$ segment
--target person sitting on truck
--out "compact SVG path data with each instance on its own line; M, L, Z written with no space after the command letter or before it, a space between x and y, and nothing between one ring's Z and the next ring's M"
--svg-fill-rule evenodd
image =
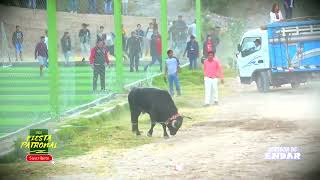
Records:
M283 17L281 11L279 7L279 4L278 3L274 3L272 7L272 9L270 13L270 21L271 23L276 22L282 21L283 19Z

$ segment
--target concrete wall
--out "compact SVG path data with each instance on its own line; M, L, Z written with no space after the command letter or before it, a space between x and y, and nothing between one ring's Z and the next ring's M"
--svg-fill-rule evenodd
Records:
M24 34L24 49L25 59L29 61L34 61L33 55L35 46L44 32L47 27L47 15L45 10L36 10L34 11L30 9L13 7L1 6L0 4L0 22L4 22L5 28L10 47L12 46L11 39L16 25L20 25L21 29ZM75 55L78 55L80 50L79 43L78 33L81 27L81 23L85 23L90 24L88 28L92 35L91 46L94 46L96 38L96 32L100 25L104 26L106 32L114 32L114 25L113 16L107 15L79 14L73 14L66 12L57 12L57 19L58 43L59 54L61 50L59 43L64 31L68 31L71 35L71 39ZM123 23L128 32L128 33L135 29L136 24L140 23L145 30L149 22L151 22L152 17L145 17L123 16ZM14 50L15 49L11 48L12 57L14 57ZM2 41L1 33L0 35L1 41Z

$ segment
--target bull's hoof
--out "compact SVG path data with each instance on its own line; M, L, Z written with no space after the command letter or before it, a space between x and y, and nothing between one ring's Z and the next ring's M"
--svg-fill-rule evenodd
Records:
M147 135L148 137L152 137L152 133L148 132Z
M169 139L169 137L170 136L166 135L165 134L164 139Z

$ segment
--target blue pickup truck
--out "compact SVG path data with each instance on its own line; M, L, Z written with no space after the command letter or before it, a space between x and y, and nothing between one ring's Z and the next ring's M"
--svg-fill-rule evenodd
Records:
M250 84L255 81L259 92L269 92L270 86L279 87L284 84L291 84L292 88L296 88L302 83L314 78L320 78L320 20L308 20L304 21L276 22L270 24L263 28L252 29L244 33L238 46L237 62L241 83L246 84Z

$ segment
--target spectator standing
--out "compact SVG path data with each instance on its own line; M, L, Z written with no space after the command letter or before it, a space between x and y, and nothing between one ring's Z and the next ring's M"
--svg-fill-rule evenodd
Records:
M106 33L104 33L104 26L100 26L99 30L97 32L97 41L100 40L105 41L106 39Z
M45 30L45 43L48 50L48 30ZM48 57L45 61L45 67L48 68L49 61Z
M69 0L69 12L72 13L77 13L78 11L78 4L79 4L78 0Z
M108 14L113 14L113 8L112 10L113 0L104 0L105 4L105 13Z
M88 0L89 8L89 13L94 14L98 13L97 12L96 0Z
M139 61L139 57L141 53L142 50L141 45L140 39L137 35L135 31L134 30L131 34L131 37L128 39L126 47L126 51L129 56L130 60L130 72L134 72L134 66L137 73L138 71Z
M128 2L129 4L128 0L122 0L122 9L123 13L122 11L123 15L128 15Z
M285 15L286 19L290 19L292 18L292 14L294 6L294 0L284 0L284 5Z
M175 29L175 25L176 21L173 21L168 31L168 33L170 37L171 43L171 47L172 49L176 49L177 31Z
M70 37L69 32L64 32L64 34L62 38L61 39L61 43L62 51L64 55L65 61L65 65L68 65L69 63L69 59L71 52L71 41Z
M152 59L152 60L149 64L144 67L144 71L147 71L148 67L153 65L156 61L158 61L160 65L160 70L162 73L162 57L161 59L162 50L161 37L157 30L156 30L152 36L151 39L150 47L150 51Z
M140 57L142 57L142 50L144 46L144 38L145 34L141 27L141 24L137 24L137 29L135 30L136 34L140 41L141 47Z
M127 39L127 31L122 23L122 42L123 50L125 50Z
M101 90L104 91L105 91L105 64L109 64L108 51L104 44L105 43L101 40L98 40L96 45L97 46L91 49L90 59L90 63L92 67L93 71L93 92L95 93L97 88L97 84L98 76L100 76L100 80Z
M206 41L203 43L203 57L206 58L208 57L208 52L212 52L210 51L214 52L213 48L213 44L211 35L207 35Z
M85 56L86 57L90 49L90 36L91 38L90 32L87 28L88 24L83 23L82 25L82 29L79 32L80 46L82 58L82 62L86 61L85 60Z
M220 42L219 34L220 30L220 27L216 26L218 27L212 28L211 29L210 34L212 43L212 47L214 48L212 50L216 56L217 52L217 50L216 52L218 46Z
M35 59L38 60L40 68L40 76L43 76L43 68L45 64L45 62L48 57L48 52L47 47L45 43L45 37L43 36L42 35L40 41L36 46L35 51L34 55L35 53Z
M21 61L23 61L22 57L23 45L23 38L24 40L23 32L20 30L20 26L17 25L16 27L16 31L13 33L12 40L13 46L15 47L16 57L16 61L18 61L18 54L19 56Z
M152 20L153 28L154 32L156 29L158 32L159 28L158 30L158 24L156 18L153 18Z
M195 36L191 35L190 37L190 41L188 42L183 56L187 53L187 57L189 58L189 63L190 61L189 68L191 70L195 70L197 67L197 59L199 56L199 47L198 43L195 39Z
M276 22L282 21L283 19L283 17L281 11L279 7L279 4L278 3L274 3L272 7L272 9L270 13L270 21L271 23Z
M176 43L177 47L178 55L179 56L183 54L183 51L186 45L187 39L187 34L188 28L186 24L181 15L180 16L179 14L178 19L175 23L176 39Z
M149 23L149 25L147 29L145 35L146 41L145 45L146 43L145 50L146 48L145 55L146 56L149 54L151 41L152 39L153 31L154 27L153 29L153 23Z
M177 58L173 56L173 52L172 50L168 50L167 53L168 57L166 61L166 63L165 74L167 75L169 83L169 92L171 96L174 96L174 88L173 86L175 85L177 93L178 97L179 96L181 95L181 91L180 86L178 75L179 70L179 66L180 64L178 58Z
M106 39L105 43L110 54L110 55L114 56L114 44L115 34L112 32L106 34Z
M192 36L196 37L196 21L195 19L189 27L188 32L189 36L194 35Z
M205 96L205 102L204 106L206 107L210 105L210 104L217 105L218 105L218 79L220 79L222 84L224 83L224 81L223 70L219 60L214 56L214 52L210 51L209 53L208 51L208 57L204 62L204 76Z

